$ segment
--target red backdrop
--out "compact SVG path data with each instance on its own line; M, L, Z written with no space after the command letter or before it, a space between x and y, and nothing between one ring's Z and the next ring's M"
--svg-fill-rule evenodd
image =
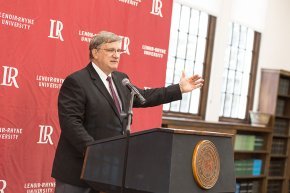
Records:
M77 1L65 0L60 1L56 0L41 1L37 0L0 0L0 109L0 193L30 193L35 192L48 193L53 192L55 185L54 181L50 176L52 163L60 131L57 113L57 98L60 86L67 75L87 65L89 61L88 42L93 35L102 30L111 31L123 37L123 48L128 51L122 55L119 70L127 73L130 77L132 82L139 87L158 87L164 85L172 5L172 1L164 0L96 0ZM161 126L161 120L162 106L145 109L134 109L134 119L132 127L132 132Z

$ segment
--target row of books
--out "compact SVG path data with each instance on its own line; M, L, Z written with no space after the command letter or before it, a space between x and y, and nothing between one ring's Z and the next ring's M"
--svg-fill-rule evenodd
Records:
M269 181L268 183L267 192L270 193L281 193L281 191L282 183L279 181Z
M257 176L261 175L262 167L262 160L260 159L248 159L246 160L235 160L234 162L235 168L235 172L236 176L241 176L250 175Z
M264 138L260 136L250 135L237 134L235 138L234 150L242 150L249 151L258 150L262 150L264 146Z
M289 95L290 80L289 79L281 78L280 80L278 92L280 93L278 94L285 95Z
M259 181L245 181L241 182L237 182L236 185L236 189L235 193L259 193L260 185Z
M286 104L285 100L279 99L277 100L276 111L276 115L281 116L286 116L284 114L285 110L285 106Z
M285 154L287 149L286 144L287 146L287 141L284 139L278 138L274 138L272 142L272 146L271 153L274 154Z
M272 160L270 161L269 174L271 176L283 176L284 174L285 161L283 160Z
M289 120L284 119L280 119L278 117L275 121L274 129L274 133L277 134L284 135L288 135L289 131Z

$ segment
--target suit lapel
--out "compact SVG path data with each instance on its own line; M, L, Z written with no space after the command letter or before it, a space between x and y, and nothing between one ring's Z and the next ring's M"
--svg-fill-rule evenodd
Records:
M113 109L115 113L120 120L121 122L120 116L118 112L117 108L110 94L105 86L102 81L98 74L93 67L91 63L87 66L87 68L90 74L92 80L95 85L100 92L109 103L110 105Z

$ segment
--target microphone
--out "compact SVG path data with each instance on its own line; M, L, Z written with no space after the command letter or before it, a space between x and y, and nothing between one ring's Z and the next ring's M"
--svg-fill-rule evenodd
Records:
M125 78L122 80L122 82L123 86L127 86L129 89L135 93L141 104L143 104L147 101L146 100L140 93L136 87L130 83L129 79Z

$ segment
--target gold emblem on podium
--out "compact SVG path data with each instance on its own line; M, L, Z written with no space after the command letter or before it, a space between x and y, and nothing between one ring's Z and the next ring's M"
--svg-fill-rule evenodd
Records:
M211 141L207 140L203 140L198 143L194 149L192 160L192 168L194 177L196 181L199 186L205 189L209 189L213 187L217 181L219 176L220 168L220 160L218 152L216 147Z

